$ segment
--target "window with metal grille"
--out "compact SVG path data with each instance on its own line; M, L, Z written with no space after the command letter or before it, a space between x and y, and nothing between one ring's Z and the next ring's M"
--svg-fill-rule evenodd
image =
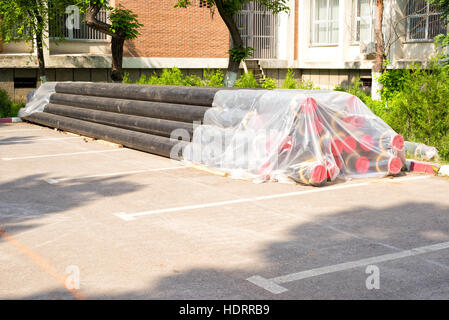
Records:
M259 59L277 59L277 33L278 15L273 14L260 4L251 1L244 4L241 11L236 15L236 22L240 32L244 45L254 48L254 50L252 58Z
M376 7L373 0L354 0L354 15L355 19L354 24L354 33L353 38L356 43L361 41L366 43L374 41L374 22Z
M312 44L316 45L325 44L338 44L339 22L339 0L313 0L312 21Z
M437 34L447 34L447 29L441 16L441 12L424 0L409 0L407 3L406 14L407 12L407 41L431 41Z
M54 15L50 21L49 32L50 38L54 39L63 38L67 40L107 40L107 35L88 26L85 20L84 14L80 13L79 16L79 23L74 23L72 20L72 24L75 27L70 27L69 22L72 17L71 14L71 10L66 10L69 12L61 13L54 13ZM98 20L106 23L108 18L107 13L103 8L97 15ZM51 1L49 5L51 8Z

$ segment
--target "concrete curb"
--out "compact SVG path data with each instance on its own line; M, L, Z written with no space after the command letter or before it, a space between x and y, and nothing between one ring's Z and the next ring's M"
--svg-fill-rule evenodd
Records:
M22 122L21 118L17 117L11 117L9 118L0 118L0 123L13 123Z
M442 165L439 170L438 174L444 176L449 176L449 165Z
M407 159L406 162L407 171L413 172L430 174L434 175L435 174L441 170L441 165L437 163L433 163L420 161L409 159Z

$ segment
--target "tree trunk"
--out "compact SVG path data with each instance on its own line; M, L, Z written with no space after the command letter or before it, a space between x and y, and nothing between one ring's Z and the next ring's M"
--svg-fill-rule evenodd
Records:
M375 28L374 28L376 40L376 44L375 48L376 50L375 57L375 61L372 68L372 82L371 95L374 100L380 100L380 95L381 85L378 80L378 77L382 74L385 55L384 48L384 42L382 28L383 21L384 1L382 0L376 0L376 13Z
M123 50L125 39L125 35L122 31L112 32L111 29L111 25L98 20L96 17L101 8L100 6L91 3L86 11L86 21L87 25L94 29L111 36L111 47L112 61L111 76L111 80L115 82L121 82L123 79L123 71L122 67L123 61Z
M243 48L243 41L242 39L236 23L233 16L227 13L224 8L222 0L216 0L215 2L219 13L221 17L225 23L230 33L231 37L231 44L232 48L239 48L239 47ZM237 61L233 60L231 54L229 57L228 67L225 80L225 87L233 87L235 83L239 70L240 62L242 61Z
M123 79L123 72L122 68L123 56L124 39L122 38L117 38L113 37L111 40L112 65L111 74L111 79L115 82L121 82Z
M42 84L46 82L46 71L44 54L43 45L43 36L42 32L38 32L36 35L37 56L39 65L38 72L38 77Z
M34 15L36 19L36 24L35 28L36 34L35 33L36 48L38 63L38 78L42 83L46 83L46 72L44 52L44 35L41 26L45 25L44 20L37 8L38 4L36 2L34 10L28 13L32 16Z

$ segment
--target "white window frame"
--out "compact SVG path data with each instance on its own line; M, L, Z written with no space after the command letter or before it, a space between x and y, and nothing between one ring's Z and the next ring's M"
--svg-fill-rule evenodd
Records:
M424 13L413 13L407 16L406 35L406 41L409 42L429 42L433 41L433 38L429 38L429 20L430 16L441 16L441 12L430 12L430 3L426 2L426 12ZM425 31L425 37L421 39L411 38L410 22L412 18L422 18L424 17L426 18ZM411 0L407 0L407 6L410 1Z
M312 27L311 46L333 46L338 45L339 41L339 36L338 34L336 42L330 42L331 27L332 23L337 23L338 29L340 28L339 23L339 17L340 13L338 9L337 17L332 20L330 18L330 11L331 13L330 2L332 0L327 0L326 13L326 20L316 20L316 1L318 0L313 0L312 3ZM326 36L327 42L315 42L317 26L322 23L326 23ZM340 0L336 0L338 1L338 6L340 6Z
M370 39L368 39L368 42L373 42L374 40L374 34L375 14L376 8L375 4L375 0L370 0L370 15L369 17L365 16L358 16L359 6L359 4L360 0L354 0L353 3L354 11L354 16L353 37L353 43L358 44L361 42L361 38L357 39L357 36L361 37L360 36L360 30L358 30L358 22L360 27L362 18L368 18L370 22Z

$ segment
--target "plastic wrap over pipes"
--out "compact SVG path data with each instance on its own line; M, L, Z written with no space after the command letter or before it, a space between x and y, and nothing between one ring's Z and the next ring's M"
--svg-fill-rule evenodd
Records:
M45 105L49 103L50 95L55 92L56 82L47 82L43 84L36 90L31 94L27 95L27 99L25 107L19 110L19 117L25 117L35 112L43 112Z
M405 141L355 96L343 92L311 90L224 90L216 93L212 108L205 113L204 124L195 129L192 141L183 151L184 160L204 165L211 168L227 172L231 177L249 179L254 181L275 180L282 181L288 178L301 183L320 186L339 177L346 178L381 176L399 173L405 160L403 149Z

